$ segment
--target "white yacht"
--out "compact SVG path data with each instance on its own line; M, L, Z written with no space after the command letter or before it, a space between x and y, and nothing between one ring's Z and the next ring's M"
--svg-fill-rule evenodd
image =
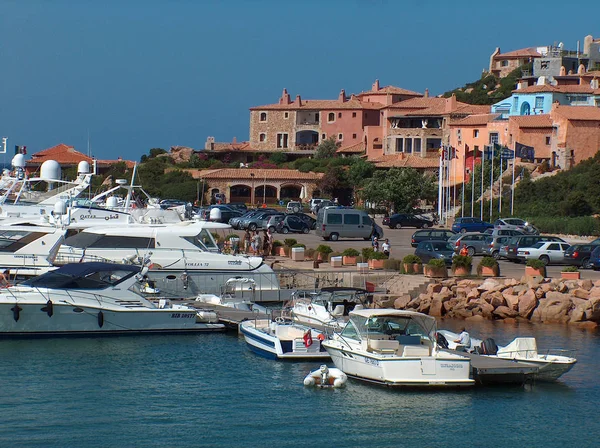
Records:
M440 351L435 339L436 321L433 317L416 312L390 309L364 309L350 312L349 321L342 331L322 344L330 354L335 366L350 377L387 386L445 387L474 386L474 381L471 377L470 359L457 354Z
M280 290L278 277L268 265L264 264L262 257L253 257L221 254L211 232L227 230L229 225L211 222L184 221L176 224L112 226L108 227L91 227L67 238L60 248L56 260L57 264L82 261L105 261L149 266L148 277L166 297L188 297L200 294L220 294L222 285L231 277L244 277L254 280L256 301L280 301L289 298Z
M0 291L0 337L90 334L155 333L171 333L205 331L223 331L225 327L217 322L215 313L204 313L186 305L172 305L164 299L157 306L147 300L135 290L139 287L140 267L133 266L92 262L71 264Z
M536 366L538 370L535 376L536 380L541 381L555 381L573 368L577 361L573 356L574 351L551 349L541 353L538 351L536 339L532 337L517 337L512 342L505 346L498 346L490 339L483 341L475 338L471 338L471 347L459 347L479 355L489 357L496 357L502 359L511 359L522 363ZM458 334L445 330L439 330L438 333L443 335L448 345L448 348L453 350L458 348L456 341L460 338Z

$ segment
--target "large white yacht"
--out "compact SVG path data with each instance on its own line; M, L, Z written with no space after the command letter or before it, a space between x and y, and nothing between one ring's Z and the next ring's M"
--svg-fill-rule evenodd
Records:
M149 266L148 277L162 295L169 297L187 297L202 294L220 294L222 285L234 277L243 277L253 280L255 287L255 301L284 301L288 296L282 296L277 276L270 267L264 264L262 257L253 257L221 254L211 232L224 231L231 228L225 224L210 222L184 221L176 224L112 226L106 227L97 226L88 228L75 235L68 237L60 248L56 260L56 264L84 261L105 261Z
M136 292L141 280L140 268L136 266L93 262L70 264L17 285L0 291L0 337L90 334L157 333L170 333L208 331L223 331L225 327L217 322L216 314L203 312L185 305L173 305L164 299L155 305Z
M349 315L349 320L342 332L323 342L325 348L329 353L336 367L349 376L365 381L390 386L445 387L474 386L474 381L471 377L470 358L451 353L440 351L435 339L436 321L434 317L411 311L388 309L364 309L351 311Z

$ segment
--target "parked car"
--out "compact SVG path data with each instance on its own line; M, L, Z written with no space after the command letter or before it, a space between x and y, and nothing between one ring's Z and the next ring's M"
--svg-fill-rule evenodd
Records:
M187 202L182 200L172 199L164 199L159 202L159 205L161 209L167 209L180 206L185 206Z
M451 244L446 241L439 240L441 241L429 240L431 241L423 241L418 244L415 250L415 255L419 256L423 263L427 263L432 259L443 259L447 265L451 265L453 257L455 253Z
M564 255L566 263L570 265L577 266L586 269L592 268L591 256L594 249L600 245L600 241L599 244L576 244L571 246L566 250Z
M491 228L489 228L484 232L483 233L489 236L495 237L498 236L514 236L523 235L525 234L521 231L517 230L505 229Z
M240 229L240 225L241 221L247 218L249 218L253 216L259 212L256 210L251 210L249 211L248 211L244 214L238 217L233 218L229 220L229 225L231 225L233 229Z
M452 226L452 230L457 233L478 232L485 232L489 228L494 228L493 224L484 221L478 218L470 217L463 217L461 218L457 218Z
M502 246L506 246L506 245L510 239L510 236L492 236L486 235L486 239L485 244L483 248L483 255L487 256L491 256L496 259L500 259L501 255L500 253Z
M315 215L317 215L320 210L325 207L333 206L335 205L333 201L325 199L323 199L315 205L313 210L312 210Z
M316 234L326 240L336 241L340 238L361 238L368 240L375 236L379 238L383 238L383 230L371 218L365 211L351 208L339 207L323 207L317 215Z
M233 203L224 204L226 205L233 209L241 211L245 213L248 210L246 204L242 202L237 202Z
M550 241L540 241L529 247L518 248L517 256L523 260L534 259L538 259L546 265L551 264L565 264L564 252L569 248L569 244L565 243Z
M303 205L301 202L295 201L289 201L285 209L289 212L298 213L302 211L303 209Z
M593 270L595 271L600 270L600 245L596 246L595 246L594 250L591 252L590 259L590 264Z
M413 214L403 213L401 214L395 214L389 217L383 218L383 225L387 225L391 229L398 229L402 227L409 227L424 228L426 229L433 226L433 221L419 217L418 217Z
M216 222L227 223L232 219L244 215L241 211L233 209L225 205L213 205L209 207L201 210L199 213L200 218L204 220L210 220L210 216L211 210L215 209L219 209L221 213L220 219L214 221Z
M277 224L282 221L285 217L286 215L282 213L281 214L277 214L268 216L268 220L265 226L265 228L269 229L272 233L275 233L276 231Z
M309 208L311 212L315 213L314 211L317 204L318 204L325 199L322 198L312 198L309 202Z
M497 219L494 223L494 229L511 230L516 230L521 232L525 234L530 234L535 235L539 234L539 230L529 223L522 219L518 218L505 218L501 219Z
M277 232L280 233L287 234L291 232L296 233L309 233L310 229L309 225L299 217L294 215L286 215L283 220L277 223L276 228Z
M454 231L447 229L425 229L421 230L417 230L412 236L411 239L411 246L416 248L421 241L438 240L438 241L443 240L447 241L451 236L455 235Z
M518 249L521 248L530 247L539 242L551 241L564 243L565 241L558 237L539 235L523 235L519 236L515 236L510 239L506 246L502 246L500 252L500 256L512 261L520 262L524 259L518 257Z
M310 229L313 230L316 228L316 219L304 213L294 213L293 216L296 216L302 220L307 223Z
M456 253L460 253L459 252L464 245L466 245L468 254L470 256L479 255L483 254L484 247L486 244L487 236L482 233L459 233L461 234L456 234L450 237L448 241L452 244Z
M262 229L266 218L272 215L278 214L281 212L274 211L263 211L241 221L240 224L240 228L246 230L244 229L249 229L250 231L254 231L258 229Z

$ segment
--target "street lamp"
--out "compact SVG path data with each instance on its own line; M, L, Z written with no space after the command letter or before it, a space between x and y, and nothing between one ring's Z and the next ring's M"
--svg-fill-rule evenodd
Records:
M252 181L252 186L251 195L250 200L251 198L251 206L255 205L254 204L254 198L255 194L254 189L254 173L250 173L250 174Z

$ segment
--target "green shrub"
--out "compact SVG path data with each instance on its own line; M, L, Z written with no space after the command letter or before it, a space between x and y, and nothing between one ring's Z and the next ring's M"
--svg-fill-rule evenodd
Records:
M567 217L536 216L538 217L529 217L527 220L537 227L541 233L562 234L589 236L600 236L600 220L591 216Z
M384 269L389 270L401 271L401 261L396 259L391 258L384 261Z
M317 253L315 249L314 248L310 248L305 250L305 258L311 259L315 259Z
M564 266L561 271L564 272L579 272L579 269L575 266Z
M363 248L361 251L361 254L363 262L369 260L374 252L374 251L372 248L368 247L367 248Z
M292 248L302 247L302 248L306 249L306 245L301 243L297 243L293 245Z
M431 258L427 264L428 266L438 268L445 268L446 266L445 262L443 259Z
M333 252L333 250L330 246L326 245L319 245L316 249L317 252L325 256Z
M477 267L477 273L480 277L482 275L483 267L489 268L493 269L494 275L496 277L500 276L500 267L498 261L492 257L486 256L485 255L480 262Z
M545 268L545 266L544 262L538 259L528 259L526 263L526 266L528 266L534 269L538 269Z
M406 264L422 264L422 260L417 256L413 254L408 254L410 255L406 255L403 259L402 262Z
M456 255L455 257L454 255L452 262L452 266L453 268L460 267L470 269L472 266L472 257L463 255Z
M285 239L284 240L284 245L287 247L293 247L296 243L297 245L297 240L293 238L287 238Z
M347 248L349 249L345 249L342 253L342 256L351 257L356 257L360 255L360 254L356 249L352 248Z
M272 247L275 248L283 246L283 243L281 241L277 240L276 239L273 243Z
M374 252L374 250L370 256L370 259L375 260L386 260L387 258L387 257L384 253L380 252Z

